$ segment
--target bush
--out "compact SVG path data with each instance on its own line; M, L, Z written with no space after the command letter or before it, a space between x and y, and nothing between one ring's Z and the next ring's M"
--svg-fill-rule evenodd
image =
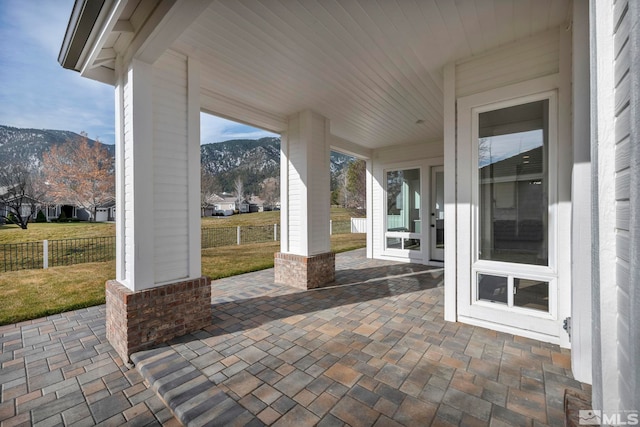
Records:
M57 222L61 223L68 222L68 219L64 211L62 211L59 216Z
M8 223L9 222L15 224L19 224L19 222L14 214L15 213L10 212L7 216Z
M42 210L39 210L37 214L35 222L38 223L43 223L47 222L46 216L45 215Z

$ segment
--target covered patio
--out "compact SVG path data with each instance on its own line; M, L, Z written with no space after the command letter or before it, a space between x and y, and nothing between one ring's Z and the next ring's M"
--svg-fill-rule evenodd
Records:
M443 270L422 265L367 259L363 250L339 254L335 257L337 286L316 290L302 290L275 284L272 269L212 282L212 317L208 326L157 348L133 354L136 369L128 369L106 339L104 305L0 328L2 355L0 420L3 425L177 425L178 420L185 425L255 426L264 425L347 425L356 426L389 425L558 426L564 423L563 396L566 388L590 394L590 387L572 379L569 351L554 345L458 323L443 321Z
M308 331L295 322L287 327L334 340L349 336L355 340L348 351L360 357L341 364L353 368L370 356L382 371L390 354L402 361L410 350L412 373L436 343L443 352L438 363L460 363L469 387L479 378L474 360L491 359L499 365L491 381L506 381L505 405L526 414L530 404L538 422L555 422L558 390L547 385L547 367L570 369L574 377L593 386L593 408L607 421L637 417L640 406L640 291L640 123L640 54L640 5L628 0L462 1L262 0L76 0L58 59L62 66L114 87L116 114L116 277L107 283L106 337L123 360L145 365L141 351L154 351L176 338L211 328L211 285L202 275L200 253L200 113L210 113L281 134L281 248L275 255L273 282L308 291L334 284L337 270L329 239L330 197L329 154L332 149L366 160L367 259L444 268L444 286L418 292L428 299L439 293L437 303L417 302L423 311L403 306L404 313L387 313L404 327L403 315L424 316L440 327L433 338L425 324L393 332L416 340L410 346L397 341L389 349L375 344L380 328L361 335L377 323L327 325L336 335ZM215 304L213 316L223 316L203 344L231 364L239 354L223 355L215 334L240 332L224 329L227 315L257 327L253 303L280 300L257 293L241 303ZM522 357L538 360L534 383L522 371ZM469 400L464 408L487 408L474 416L484 422L495 407ZM320 310L330 310L336 289L309 293L326 299ZM538 387L541 380L545 394L519 399L522 387ZM498 347L482 341L480 354L464 352L485 333ZM416 292L387 297L394 306ZM316 337L308 355L323 350ZM215 411L213 400L198 410ZM302 307L292 316L310 316ZM370 345L378 349L372 354L363 351ZM378 282L362 286L375 291Z

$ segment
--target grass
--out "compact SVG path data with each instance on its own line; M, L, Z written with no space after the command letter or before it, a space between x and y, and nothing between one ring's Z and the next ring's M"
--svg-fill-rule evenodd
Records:
M26 270L4 273L0 277L0 325L19 322L67 311L105 303L105 282L115 276L115 261L99 263L90 263L39 270ZM202 273L215 279L273 267L274 253L280 250L278 242L229 246L202 250ZM331 237L332 251L341 252L364 247L366 243L366 234L340 234Z
M29 242L47 240L53 240L77 238L104 237L115 236L115 224L111 223L98 223L78 222L76 223L29 223L27 230L22 230L17 225L9 224L0 226L0 244Z
M0 277L0 325L38 318L62 312L105 303L105 282L115 276L115 260L110 262L78 264L79 265L52 268L44 270L26 270L3 273Z
M30 223L27 230L22 230L18 226L11 224L0 226L0 244L30 242L34 241L97 237L115 236L115 223L97 223L79 222L77 223ZM202 228L219 227L229 227L255 225L272 225L280 222L280 211L263 212L235 215L228 217L205 217L201 219ZM354 211L342 208L331 208L331 219L335 221L345 221L357 216L362 216L363 211Z

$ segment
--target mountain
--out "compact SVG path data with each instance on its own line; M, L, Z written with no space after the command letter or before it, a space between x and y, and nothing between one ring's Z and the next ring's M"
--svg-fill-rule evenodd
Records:
M43 153L47 151L51 145L55 145L64 143L68 141L77 141L81 140L82 136L74 132L61 130L33 129L18 128L0 125L0 165L6 164L19 161L21 162L25 161L34 166L40 166ZM91 146L96 143L104 145L113 156L115 152L114 146L105 144L89 139L87 140Z
M268 178L280 177L280 138L268 137L256 140L241 139L201 145L201 165L203 170L215 177L220 191L233 192L236 177L242 177L245 191L249 193L260 194L261 183ZM79 141L83 136L73 132L60 130L32 129L18 128L0 125L0 165L25 160L35 166L40 166L43 154L53 144L61 144L67 141ZM331 188L333 190L342 177L342 173L353 158L347 155L332 152L330 160ZM111 154L115 154L115 146L103 144ZM89 144L101 143L90 139Z
M266 179L272 177L280 177L280 138L268 137L255 140L232 140L216 143L201 145L201 164L204 171L215 176L222 191L233 192L234 188L234 182L238 176L242 178L245 191L255 194L260 194L260 184ZM340 175L347 165L352 161L353 157L339 153L331 152L330 166L332 190Z

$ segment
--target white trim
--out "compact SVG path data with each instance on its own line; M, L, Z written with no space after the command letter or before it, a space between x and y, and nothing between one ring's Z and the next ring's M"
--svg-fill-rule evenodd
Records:
M374 208L373 202L374 184L374 165L372 159L366 159L366 222L367 226L366 243L366 254L367 258L374 258L374 250L373 246L374 240L374 236L377 232L374 227L374 214L373 216Z
M200 62L190 56L187 60L187 135L188 193L188 252L188 279L195 279L201 277L201 232L200 209L200 180L201 176L200 145Z
M280 208L281 206L280 217L281 224L280 231L280 251L283 253L289 253L290 248L289 241L289 182L288 178L289 172L289 131L281 133L280 169Z
M125 158L124 141L125 137L124 120L124 93L125 87L124 74L121 69L122 65L118 60L116 65L118 77L115 87L115 94L114 98L115 106L115 194L116 203L115 207L117 220L115 225L116 229L116 280L124 285L126 278L126 259L125 236L125 224L124 217L126 196L125 191L125 179L124 174Z
M560 342L559 337L544 334L533 331L517 328L506 325L500 323L496 323L462 315L458 315L458 319L460 322L497 331L511 334L554 344L559 344Z
M124 142L132 145L133 158L128 160L131 171L131 185L132 191L126 194L126 202L132 205L133 225L130 238L134 242L128 247L127 260L127 282L122 284L136 291L154 287L154 210L149 208L153 203L154 188L153 171L153 116L152 95L153 73L152 66L134 58L129 65L127 89L131 91L130 97L131 109L132 135L130 140Z
M599 1L592 1L595 27L595 91L592 103L595 115L595 133L595 140L591 143L597 145L597 166L598 186L597 190L598 230L598 247L599 277L592 277L600 286L593 289L600 294L593 296L599 312L599 324L594 322L594 341L601 343L594 356L594 376L601 376L601 388L594 384L594 408L599 409L616 410L620 404L620 390L618 350L618 302L616 257L617 259L616 238L616 217L615 116L615 65L613 1Z
M454 322L457 318L457 265L458 261L457 254L457 228L458 224L457 215L457 197L456 182L457 178L456 143L456 110L455 77L455 63L450 63L444 67L444 174L445 232L444 267L445 271L444 288L444 320Z

